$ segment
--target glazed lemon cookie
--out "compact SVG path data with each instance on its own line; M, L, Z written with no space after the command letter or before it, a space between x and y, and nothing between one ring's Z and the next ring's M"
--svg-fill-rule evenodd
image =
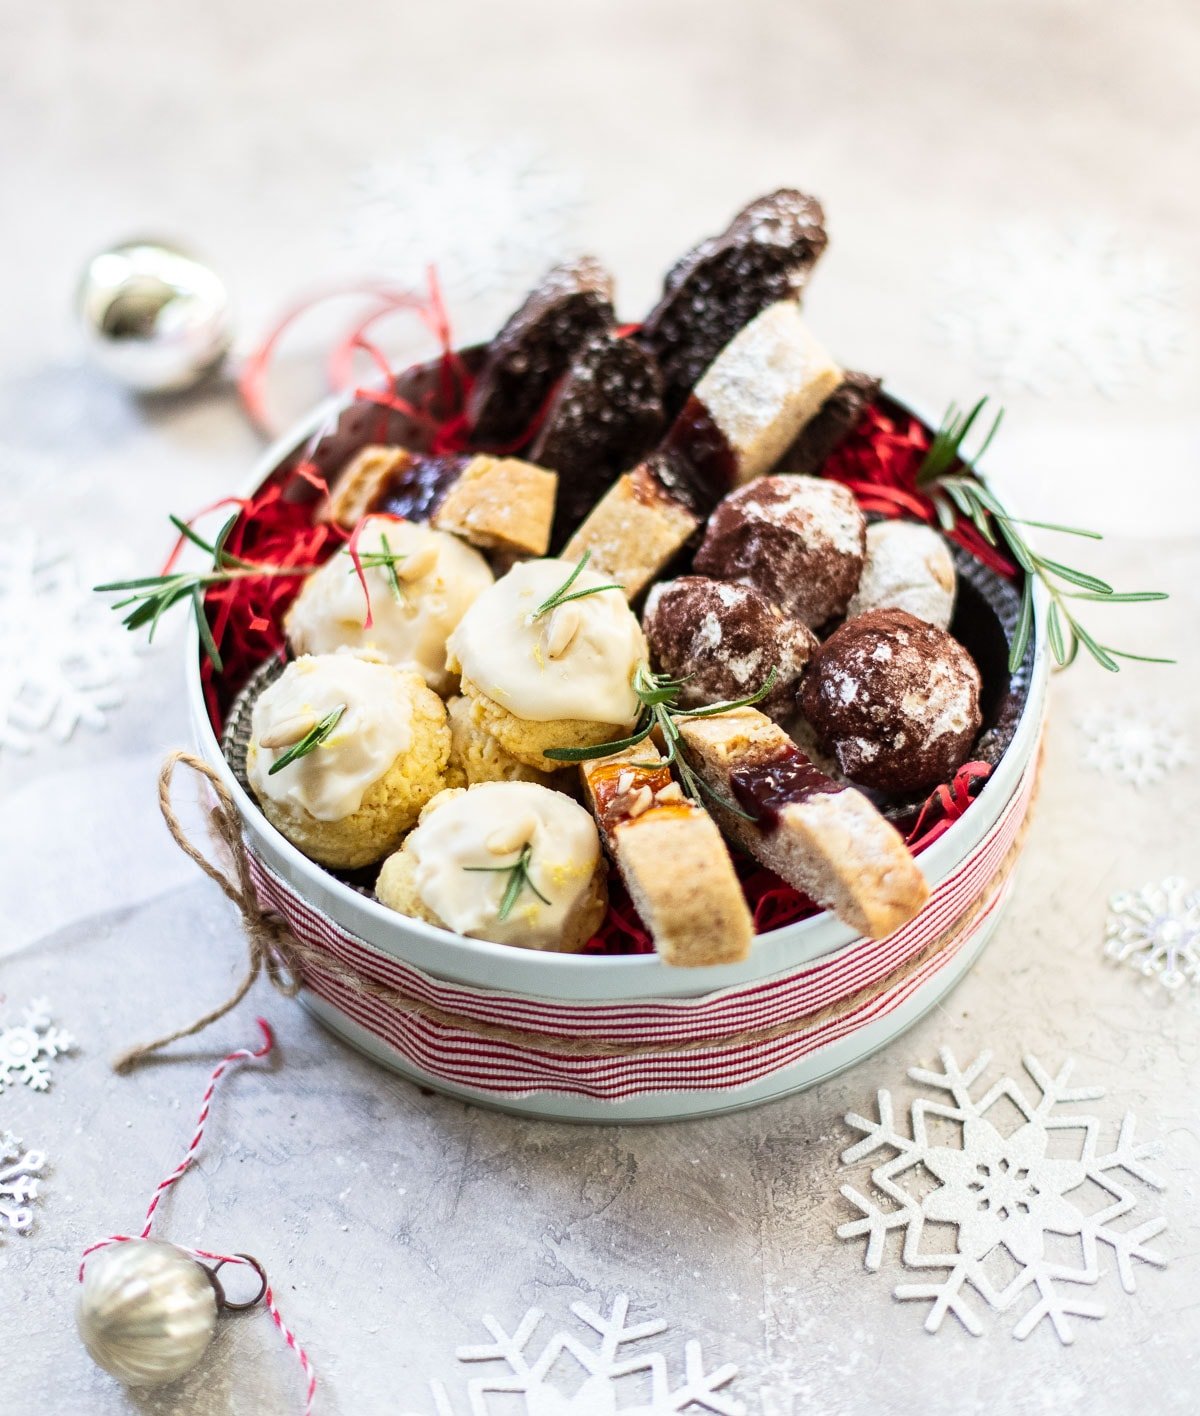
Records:
M368 589L372 624L368 625L367 597L347 549L341 550L305 581L286 617L284 627L290 646L296 654L326 654L342 647L373 649L390 663L419 671L431 689L444 694L453 691L454 680L445 665L446 640L475 598L493 583L493 575L481 554L451 534L386 516L372 516L365 521L356 543Z
M586 556L576 563L550 559L521 562L476 599L452 634L447 647L448 669L461 674L463 695L470 699L472 721L517 761L545 772L562 765L545 756L548 749L593 746L617 738L637 720L641 705L632 685L634 670L647 658L646 638L621 589L587 569Z
M348 652L295 659L254 703L246 762L247 778L268 820L311 859L334 868L355 868L377 861L394 849L426 803L444 787L451 735L444 705L418 674Z
M451 751L447 774L447 786L462 787L488 781L529 781L549 785L552 779L549 774L521 762L504 749L497 740L478 726L473 717L471 700L458 694L447 702L447 711L451 732Z
M375 892L382 903L408 916L438 924L465 936L540 950L579 952L595 932L607 909L606 869L596 826L587 810L565 795L530 782L491 782L442 792L423 810L419 825L382 867Z

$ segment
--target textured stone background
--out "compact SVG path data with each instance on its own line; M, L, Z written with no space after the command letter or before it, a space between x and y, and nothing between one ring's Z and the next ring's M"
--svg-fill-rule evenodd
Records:
M1057 687L1043 798L1011 912L976 970L943 1007L880 1055L816 1091L752 1113L674 1127L589 1129L517 1121L430 1096L374 1069L275 997L253 1000L279 1027L279 1062L233 1079L215 1114L202 1163L164 1213L170 1238L259 1252L324 1376L320 1412L375 1416L430 1409L424 1380L441 1375L459 1391L453 1348L478 1339L482 1311L513 1322L534 1302L558 1320L579 1297L600 1306L620 1291L743 1370L735 1394L771 1416L1196 1410L1200 1021L1100 958L1107 893L1177 872L1199 879L1200 772L1142 794L1084 768L1076 717L1095 701L1174 707L1199 741L1195 660L1200 536L1195 395L1198 17L1188 0L992 0L818 5L808 0L603 0L323 6L262 0L28 6L0 0L0 494L4 512L71 544L88 570L137 569L160 555L165 511L201 505L241 482L258 445L220 386L176 404L136 404L81 365L69 315L72 281L89 251L140 227L176 233L228 274L248 335L299 290L343 267L351 173L372 162L404 163L444 133L473 145L530 139L580 185L570 240L606 255L619 273L625 311L643 309L672 257L758 189L793 181L822 195L833 237L808 302L813 321L841 356L933 406L986 389L984 371L937 340L951 263L1015 219L1053 233L1101 222L1162 263L1174 352L1110 397L1076 377L1047 392L1007 392L1011 420L994 464L1034 514L1087 520L1113 533L1090 563L1119 583L1172 590L1168 606L1110 613L1129 646L1182 656L1178 670L1132 669L1115 681L1083 664ZM265 1319L228 1323L209 1362L169 1395L131 1397L92 1369L70 1327L75 1258L85 1241L136 1221L148 1187L175 1159L212 1053L250 1040L249 1004L188 1054L120 1081L105 1066L114 1048L221 995L238 964L239 937L221 897L174 856L154 818L152 776L162 749L187 740L177 639L165 638L107 733L0 759L1 1017L41 992L83 1043L46 1095L0 1094L0 1123L49 1151L52 1165L34 1234L0 1240L5 1406L54 1413L283 1413L297 1410L298 1376ZM1163 1145L1166 1271L1142 1270L1132 1299L1105 1274L1110 1316L1063 1350L1045 1327L1017 1345L1001 1320L976 1339L949 1324L936 1338L833 1231L851 1213L838 1194L845 1110L862 1110L946 1042L964 1059L987 1046L1010 1075L1027 1050L1111 1091L1095 1109L1115 1120L1127 1106ZM319 391L307 335L297 344L281 399L297 411ZM1138 329L1138 317L1098 280L1095 329ZM464 334L482 329L513 292L496 289L456 311Z

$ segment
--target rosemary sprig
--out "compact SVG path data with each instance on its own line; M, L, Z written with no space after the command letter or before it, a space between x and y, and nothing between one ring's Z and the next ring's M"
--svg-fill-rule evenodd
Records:
M321 719L304 737L290 747L276 759L268 770L268 776L272 776L295 761L307 755L323 744L330 736L346 711L347 705L343 703L338 705Z
M304 576L315 570L316 566L280 566L247 560L228 551L225 545L238 519L236 513L228 519L211 543L178 516L171 515L169 520L183 538L205 551L211 558L211 567L202 571L179 571L153 576L102 584L94 587L95 592L130 592L126 597L113 604L114 611L132 607L122 621L131 632L149 626L148 638L152 640L162 615L180 602L190 602L197 624L203 649L216 671L220 672L223 666L204 608L204 593L209 587L247 578Z
M496 918L502 922L507 920L523 890L527 888L545 904L550 905L551 901L538 890L532 879L529 868L532 860L532 844L526 843L522 848L516 861L509 865L483 866L463 866L463 870L474 873L509 873L509 877Z
M712 717L757 703L770 693L777 679L777 670L773 667L761 687L754 693L742 699L721 701L696 708L685 708L678 705L678 693L688 680L653 673L642 663L635 672L632 686L642 706L634 732L625 738L585 748L550 748L544 755L554 760L574 763L606 757L640 744L657 728L665 746L665 765L676 767L686 796L700 804L705 796L747 820L755 819L711 788L695 773L687 759L676 719ZM632 765L657 766L663 763Z
M402 601L406 598L396 570L396 563L407 559L407 553L393 552L386 534L381 532L380 536L381 550L373 552L360 552L358 558L359 566L351 565L349 573L353 575L358 573L359 569L378 568L383 569L393 596L398 601Z
M589 561L591 554L591 550L586 550L566 580L529 615L530 624L568 601L584 598L609 590L623 590L623 586L615 582L571 592L571 588Z
M918 470L915 484L930 497L943 530L952 532L961 517L969 521L990 546L1006 548L1024 573L1021 603L1009 653L1009 672L1015 671L1024 659L1032 630L1034 581L1040 581L1050 597L1046 634L1056 661L1063 668L1073 663L1081 646L1106 670L1119 671L1118 658L1169 664L1175 660L1133 654L1099 642L1083 625L1066 602L1073 600L1112 604L1153 602L1169 598L1164 592L1118 592L1101 578L1040 554L1031 547L1019 528L1029 527L1095 540L1103 539L1097 532L1076 527L1011 517L975 469L1000 427L1004 410L1000 409L973 456L964 451L964 441L983 413L989 400L985 395L965 414L951 403Z

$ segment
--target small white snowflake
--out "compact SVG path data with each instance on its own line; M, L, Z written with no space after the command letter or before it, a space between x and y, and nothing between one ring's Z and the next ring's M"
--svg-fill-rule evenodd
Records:
M0 677L0 750L28 751L41 736L65 742L81 723L95 730L105 727L107 713L124 701L123 682L133 674L137 658L135 643L108 606L81 577L76 557L65 549L44 543L28 530L0 535L0 661L6 666Z
M6 1083L23 1082L36 1091L45 1091L50 1087L51 1075L47 1061L71 1050L76 1045L73 1037L64 1030L53 1026L48 1000L41 998L32 1001L23 1014L24 1022L0 1029L0 1093L4 1090Z
M1168 259L1105 222L1091 222L1066 229L1017 221L996 230L977 247L952 256L941 272L935 319L937 331L952 350L971 359L983 377L1006 388L1045 393L1061 387L1091 386L1110 396L1160 373L1180 352L1185 344L1180 281Z
M1188 984L1200 988L1200 891L1190 890L1183 878L1171 877L1158 884L1147 885L1136 891L1119 891L1110 898L1104 949L1105 954L1119 963L1126 964L1148 978L1156 979L1169 991L1176 992Z
M516 1408L508 1401L495 1408L490 1396L521 1397L524 1416L666 1416L689 1411L706 1411L721 1416L744 1416L744 1404L720 1392L734 1379L738 1368L727 1363L707 1373L699 1343L691 1340L684 1345L684 1373L673 1379L667 1359L659 1350L630 1353L625 1349L665 1332L667 1323L655 1320L626 1326L629 1298L615 1297L609 1317L603 1317L581 1302L570 1309L589 1334L560 1331L533 1344L544 1313L531 1308L511 1335L490 1315L481 1320L494 1341L484 1345L459 1348L457 1356L462 1363L502 1363L502 1371L470 1380L467 1390L469 1416L490 1416L495 1411L513 1412ZM436 1380L429 1385L438 1416L453 1416L453 1406L445 1384Z
M0 1231L6 1228L13 1233L27 1233L33 1223L34 1215L30 1202L37 1200L39 1182L36 1176L45 1169L46 1157L42 1152L23 1149L22 1143L9 1131L0 1132Z
M408 287L424 288L428 265L435 264L445 292L467 298L524 289L567 251L568 239L580 201L579 181L557 168L538 147L522 139L479 145L445 136L402 162L374 163L353 177L343 242L348 253L369 272L394 278Z
M1002 1077L976 1101L971 1092L991 1059L987 1052L962 1071L947 1048L939 1051L944 1073L912 1067L908 1076L927 1087L950 1095L953 1104L920 1098L910 1106L910 1137L897 1124L890 1092L878 1092L878 1121L849 1113L845 1122L866 1137L843 1152L842 1162L850 1166L883 1147L896 1153L870 1171L872 1185L887 1207L845 1185L841 1192L864 1216L838 1227L839 1238L867 1237L865 1268L878 1271L891 1232L904 1231L902 1262L910 1269L944 1271L934 1282L897 1285L896 1298L933 1300L924 1327L935 1333L950 1312L975 1336L982 1332L981 1321L965 1297L968 1286L998 1313L1028 1303L1012 1332L1022 1339L1048 1318L1062 1343L1074 1341L1069 1316L1101 1318L1106 1308L1078 1297L1079 1287L1100 1281L1099 1245L1112 1249L1124 1291L1135 1291L1135 1261L1162 1266L1166 1261L1146 1243L1166 1227L1161 1218L1124 1228L1139 1198L1119 1177L1121 1172L1156 1190L1163 1184L1144 1164L1157 1148L1134 1141L1134 1118L1125 1115L1113 1150L1100 1150L1101 1120L1056 1108L1104 1096L1102 1088L1067 1088L1069 1061L1053 1077L1030 1055L1023 1065L1041 1093L1038 1102L1029 1101L1018 1082ZM921 1248L927 1225L956 1226L954 1247L926 1252ZM1006 1098L1025 1120L1008 1134L1002 1134L987 1114ZM1051 1155L1053 1132L1082 1132L1076 1157L1059 1159ZM929 1118L961 1126L961 1145L940 1144L929 1134ZM1066 1236L1078 1262L1052 1259L1047 1236ZM1006 1283L995 1276L1001 1262L1016 1270ZM1087 1190L1103 1192L1106 1201L1097 1207Z
M1126 782L1138 788L1163 781L1173 772L1190 764L1193 755L1176 721L1152 712L1128 710L1096 710L1083 716L1078 722L1085 741L1084 761L1102 773Z

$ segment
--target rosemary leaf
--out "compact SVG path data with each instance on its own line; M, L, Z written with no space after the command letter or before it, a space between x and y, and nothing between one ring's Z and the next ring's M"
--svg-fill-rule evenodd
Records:
M551 900L541 893L534 883L529 869L532 859L532 844L526 843L522 848L516 861L510 865L482 866L463 866L464 870L470 873L510 873L497 915L498 920L503 922L508 919L523 889L527 888L546 905L551 905Z
M529 615L529 622L532 623L566 602L583 598L610 590L623 590L624 586L612 583L572 592L571 588L589 561L591 554L590 550L586 550L565 581Z
M1108 599L1114 592L1112 586L1098 577L1075 569L1056 561L1040 556L1034 556L1035 563L1042 570Z
M302 739L287 749L268 769L268 776L274 775L295 761L309 754L325 742L332 733L346 711L347 705L343 703L338 705L321 719Z
M648 737L654 725L652 720L639 727L634 734L625 738L588 747L572 748L547 748L543 755L550 759L566 763L576 763L603 758L640 744Z
M1091 602L1102 602L1111 604L1156 602L1168 599L1169 595L1164 592L1120 592L1110 591L1109 593L1095 592L1064 592L1065 597L1080 601Z
M1023 662L1031 634L1033 614L1033 585L1031 577L1026 576L1022 590L1022 598L1010 651L1008 664L1010 673L1015 672Z
M1048 637L1054 657L1060 666L1065 666L1067 659L1067 651L1063 633L1061 613L1057 602L1052 601L1049 608L1047 622Z
M212 634L208 620L200 587L193 586L190 593L201 643L216 672L220 673L223 668L223 663ZM155 610L151 626L151 638L164 607Z

